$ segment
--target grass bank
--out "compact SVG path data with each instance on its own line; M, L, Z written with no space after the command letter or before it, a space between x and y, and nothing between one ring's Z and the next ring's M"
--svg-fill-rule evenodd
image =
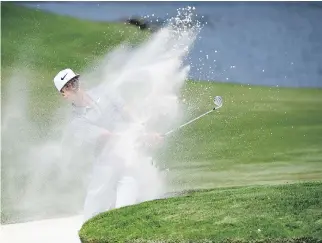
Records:
M85 223L80 231L80 237L83 243L124 242L174 242L178 243L197 242L300 242L322 242L322 193L322 183L304 183L288 185L234 188L207 190L192 192L180 197L145 203L101 214Z

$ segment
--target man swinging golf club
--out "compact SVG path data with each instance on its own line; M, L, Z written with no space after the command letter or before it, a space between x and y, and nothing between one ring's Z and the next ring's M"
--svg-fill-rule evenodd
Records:
M121 135L108 127L111 123L116 124L118 119L123 124L127 124L124 121L125 114L124 105L121 100L111 101L108 116L102 116L102 112L107 111L105 106L103 111L100 106L100 97L96 97L95 94L89 91L85 92L80 86L80 75L75 73L70 68L60 71L54 78L54 83L56 88L66 100L72 104L74 117L71 123L73 138L79 142L86 143L86 147L93 148L96 159L93 169L92 178L89 185L84 205L84 219L86 220L100 213L116 207L120 207L136 203L138 189L134 178L124 176L125 166L121 155L117 153L110 152L109 148L115 146L115 142ZM162 137L157 134L152 134L145 138L158 142L162 141ZM121 193L117 193L117 188L120 181L126 177L126 181L122 185L126 184Z

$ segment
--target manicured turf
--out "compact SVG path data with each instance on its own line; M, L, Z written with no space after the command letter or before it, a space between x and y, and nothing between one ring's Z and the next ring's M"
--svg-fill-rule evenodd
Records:
M302 180L317 180L322 178L322 89L308 89L274 88L255 86L191 82L186 85L182 97L186 99L188 114L187 120L213 108L212 99L213 95L222 95L225 103L221 109L201 119L179 131L172 137L157 157L159 161L172 170L171 176L175 182L176 188L211 188L219 186L225 186L274 183L281 183Z
M266 240L266 242L297 242L315 242L322 241L322 183L299 184L258 187L251 187L208 190L188 193L187 195L170 199L144 203L139 205L111 211L99 215L85 223L80 231L80 236L83 243L123 242L255 242ZM308 240L295 241L300 238Z

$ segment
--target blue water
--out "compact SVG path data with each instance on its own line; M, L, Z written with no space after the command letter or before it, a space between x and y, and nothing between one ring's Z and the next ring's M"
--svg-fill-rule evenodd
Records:
M178 7L195 6L198 16L204 16L208 23L201 33L189 57L192 65L191 77L195 79L250 84L276 86L309 87L322 87L322 4L317 2L190 2L23 2L24 5L60 14L96 21L116 21L133 16L145 16L154 14L153 18L165 18L176 15Z

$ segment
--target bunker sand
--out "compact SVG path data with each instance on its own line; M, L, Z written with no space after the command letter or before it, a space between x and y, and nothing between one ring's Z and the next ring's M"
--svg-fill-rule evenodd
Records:
M83 215L77 215L75 216L62 218L50 219L29 222L16 224L0 225L0 242L11 243L31 242L36 243L58 243L56 242L64 243L66 242L71 243L80 243L78 232L82 225L83 221Z

